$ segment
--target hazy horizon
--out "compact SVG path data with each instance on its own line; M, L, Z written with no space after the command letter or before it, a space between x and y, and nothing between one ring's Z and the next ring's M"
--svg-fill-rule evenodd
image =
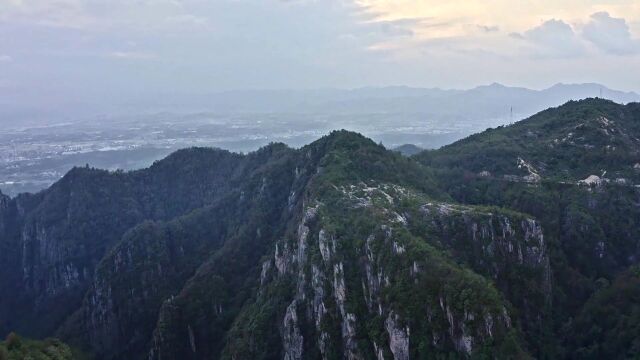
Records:
M122 103L143 97L167 94L207 94L240 89L297 89L381 87L399 85L427 88L467 89L494 82L541 90L557 83L599 83L615 89L638 92L640 81L640 3L629 0L512 2L500 0L487 4L481 1L336 0L318 1L303 0L231 1L172 0L112 1L107 5L95 0L6 0L0 4L0 104L30 109L53 107L57 104L81 104Z
M154 113L172 112L182 114L205 112L230 112L257 111L251 106L257 103L263 106L258 112L278 112L278 105L291 99L286 96L294 96L300 104L295 111L308 112L318 112L317 106L324 101L326 106L321 112L333 112L329 107L331 100L336 101L385 97L390 98L405 97L409 98L428 97L438 94L456 95L486 89L496 90L487 101L501 102L503 95L499 91L539 93L552 92L558 89L562 89L570 94L559 94L558 99L551 99L547 106L556 106L567 100L576 100L589 97L601 97L622 103L640 100L640 92L614 88L601 83L570 83L556 82L539 88L494 82L464 87L424 87L398 84L392 85L345 87L233 89L196 93L184 93L168 91L159 93L142 93L128 96L112 97L106 101L100 99L90 100L70 97L50 102L23 102L13 99L11 93L0 101L4 105L0 110L0 124L13 127L50 125L59 123L106 119L105 117L129 115L133 116ZM227 102L236 105L243 102L244 109L235 108L230 111ZM317 107L303 108L304 103ZM522 115L532 115L529 111ZM438 111L436 102L434 111Z
M640 101L640 2L629 0L547 0L514 2L507 0L454 0L445 2L433 0L112 0L0 0L0 184L24 184L12 191L30 190L49 185L74 165L95 164L109 169L138 167L148 164L170 149L195 145L216 146L245 151L275 140L297 145L334 129L344 128L362 133L392 147L408 142L431 149L493 126L508 124L568 101L598 96L622 103Z

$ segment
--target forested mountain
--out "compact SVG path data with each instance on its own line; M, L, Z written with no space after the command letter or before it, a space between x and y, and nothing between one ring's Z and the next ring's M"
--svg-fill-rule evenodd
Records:
M575 181L583 180L591 175L620 182L640 183L640 102L622 106L608 100L596 99L589 99L581 101L572 101L560 107L548 109L514 125L492 129L476 134L436 151L423 152L417 157L423 164L434 167L456 168L477 173L485 171L494 176L503 177L511 175L526 176L531 179L545 179Z
M552 300L546 324L549 337L541 338L539 349L534 352L537 357L602 358L636 358L640 352L640 334L637 320L640 309L638 294L638 266L640 259L640 104L619 105L606 100L588 99L547 110L511 126L492 129L469 137L437 151L425 151L414 158L435 172L438 185L458 203L504 207L532 215L542 223L551 258Z
M27 359L32 360L78 360L87 359L86 355L73 350L67 345L56 339L46 339L43 341L36 341L23 339L14 333L10 333L7 337L5 341L0 342L0 359L5 360L23 360Z
M632 358L640 353L640 239L640 191L638 187L640 108L637 104L621 105L601 100L586 100L551 109L509 127L489 130L439 150L423 152L408 158L353 132L337 131L297 150L276 143L244 156L214 149L195 148L178 151L147 169L131 172L113 172L77 167L46 191L9 198L0 194L0 292L12 295L0 297L0 333L15 331L30 337L55 336L99 359L412 359L479 358L516 359L539 358Z

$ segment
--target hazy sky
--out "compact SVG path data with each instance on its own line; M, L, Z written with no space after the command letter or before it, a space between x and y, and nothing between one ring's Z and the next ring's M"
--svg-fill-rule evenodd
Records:
M137 94L162 92L203 93L230 89L344 87L403 85L431 87L462 88L493 82L539 88L558 82L599 82L618 89L640 91L640 0L467 0L463 1L399 0L97 0L0 0L0 94L50 100L59 97L98 98L102 96L133 96Z

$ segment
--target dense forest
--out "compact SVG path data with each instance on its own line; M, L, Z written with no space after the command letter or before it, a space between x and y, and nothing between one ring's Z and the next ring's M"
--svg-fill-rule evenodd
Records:
M12 198L0 194L0 293L0 311L1 359L35 358L154 359L591 359L635 359L640 353L640 104L620 105L600 99L589 99L550 109L512 125L488 130L442 148L406 156L349 131L336 131L298 150L276 143L245 155L217 149L194 148L181 150L143 170L111 172L87 167L75 168L49 189Z

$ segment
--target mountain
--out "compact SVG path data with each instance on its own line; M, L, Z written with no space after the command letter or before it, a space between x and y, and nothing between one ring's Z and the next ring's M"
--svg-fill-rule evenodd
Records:
M553 320L548 322L550 333L563 334L545 344L555 357L596 358L632 358L640 353L639 330L632 319L637 318L638 266L640 259L640 209L639 170L640 107L638 103L623 105L600 99L588 99L547 110L521 122L476 134L436 151L426 151L413 157L434 171L437 183L457 202L476 205L505 207L531 215L540 221L545 229L545 237L551 256Z
M13 328L34 337L53 333L96 354L100 358L175 358L180 357L269 358L313 353L327 357L344 352L359 357L394 353L401 357L413 352L458 353L523 353L513 311L494 285L444 254L446 247L456 248L458 235L447 232L448 197L433 186L425 168L354 133L337 132L297 151L278 144L244 156L206 149L183 150L143 171L116 173L77 167L50 189L34 195L24 195L3 201L3 245L12 252L3 252L3 289L15 289L15 297L3 299L3 329ZM546 261L541 249L526 250L539 241L539 225L520 214L485 214L481 209L459 208L475 216L463 228L518 225L504 240L532 253L523 266L544 274ZM433 328L411 316L429 303ZM409 328L425 339L420 350L409 348ZM510 257L495 256L498 269L518 261ZM416 282L425 290L417 294L412 290ZM460 259L472 256L461 248ZM442 221L442 225L432 226L429 219ZM484 230L483 241L490 241L489 232ZM442 246L428 240L441 238Z
M419 153L424 150L424 149L412 144L404 144L393 149L393 150L401 153L402 155L409 156L415 155Z
M546 110L530 118L509 126L490 129L434 151L424 151L413 158L434 171L438 182L449 195L461 203L503 206L532 215L554 227L568 261L588 277L609 277L623 268L634 265L640 258L639 227L638 189L640 184L640 103L621 105L602 99L587 99Z
M600 84L589 83L581 84L556 84L546 89L536 90L493 83L468 89L453 89L425 88L402 86L368 87L349 89L269 90L238 90L202 95L192 94L186 95L172 94L154 96L147 105L155 109L159 106L171 107L172 104L222 112L260 112L275 113L279 112L304 113L366 113L391 112L412 113L416 112L443 115L474 117L470 109L475 109L477 118L487 117L491 114L508 118L510 105L516 114L529 115L551 106L556 106L571 100L578 100L596 96L620 103L640 102L640 94L614 90Z
M572 101L560 107L546 110L528 119L509 126L492 129L474 135L434 152L425 152L418 156L423 163L432 166L459 167L475 173L486 171L494 176L509 177L517 175L539 179L554 179L572 181L582 180L592 176L620 182L640 183L640 103L633 103L623 106L607 100L593 99L578 102Z
M0 195L0 291L14 295L0 298L0 332L16 331L30 337L54 336L101 359L256 359L563 358L625 358L640 351L637 315L640 190L629 183L600 182L596 187L576 182L554 167L533 180L512 173L507 161L500 165L501 152L510 147L511 128L530 127L543 131L533 141L541 146L569 124L604 114L625 142L624 151L633 151L635 106L587 99L544 112L513 126L488 131L436 151L427 151L408 158L355 133L339 130L297 150L276 143L244 156L217 149L194 148L181 150L141 171L111 172L86 167L76 168L47 190L11 198ZM514 150L529 161L549 162L558 152L553 146L533 157L525 153L538 145ZM493 162L499 163L490 175L485 168ZM483 160L480 170L466 168ZM607 322L595 314L607 314Z
M640 102L640 95L633 92L625 92L611 89L599 84L590 83L582 84L557 84L545 89L536 90L493 83L468 89L417 88L404 86L372 87L349 89L273 90L241 90L201 95L181 96L177 94L168 94L164 96L155 96L147 102L139 101L152 109L212 111L220 113L309 113L338 115L345 114L399 113L404 114L422 114L425 120L440 122L481 122L492 121L494 125L505 124L534 114L549 107L558 106L570 100L579 100L596 96L620 103Z
M548 88L537 90L495 83L467 89L450 89L397 86L340 89L332 88L288 90L239 90L211 93L158 93L141 95L135 98L116 99L108 104L75 102L55 97L36 109L24 103L23 94L5 93L0 99L0 123L8 127L18 124L33 126L48 124L98 120L103 122L105 118L167 112L189 113L210 112L217 114L317 114L332 115L377 114L403 114L405 118L418 114L423 120L445 125L453 123L464 125L469 122L478 125L466 130L468 134L492 126L505 124L527 117L547 108L557 106L571 100L579 100L596 96L623 104L640 101L640 95L634 92L627 92L611 89L603 85L594 83L574 84L556 84Z

